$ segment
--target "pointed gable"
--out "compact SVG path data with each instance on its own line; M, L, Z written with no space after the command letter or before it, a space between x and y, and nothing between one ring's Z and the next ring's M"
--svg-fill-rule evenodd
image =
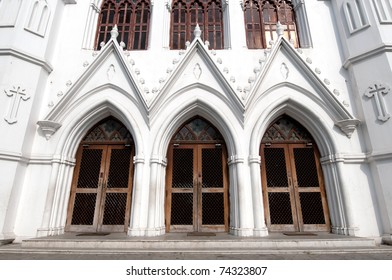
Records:
M241 118L241 124L243 121L242 117L245 109L243 103L222 73L212 58L208 51L208 47L201 41L200 36L196 37L194 40L188 47L184 56L177 66L160 91L159 95L153 100L150 107L151 114L151 119L158 115L158 113L166 104L170 100L175 96L181 94L188 94L184 92L192 88L199 88L205 90L221 99L237 113L235 115Z
M299 94L303 94L324 108L336 125L342 129L349 138L359 122L343 105L320 77L309 65L311 62L309 57L307 61L302 58L298 51L294 49L286 39L281 36L272 48L250 92L245 104L247 112L251 108L257 99L262 98L276 88L285 86L293 88L297 90Z
M97 94L102 90L108 88L114 89L124 95L134 103L138 104L140 109L145 111L147 115L147 104L141 90L139 85L132 72L121 47L115 38L115 33L110 40L99 53L97 57L79 77L63 97L52 109L44 119L59 122L67 113L70 110L80 102L92 95Z

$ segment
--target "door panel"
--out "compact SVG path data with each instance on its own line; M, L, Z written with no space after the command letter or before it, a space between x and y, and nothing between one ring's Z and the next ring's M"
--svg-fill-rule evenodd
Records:
M225 222L228 215L225 215L227 207L227 201L225 201L225 196L227 193L225 181L225 158L223 153L222 146L210 145L198 145L199 165L199 177L198 194L199 198L198 203L198 210L199 208L197 231L226 231L226 227Z
M120 232L126 230L129 219L133 172L133 165L131 161L133 157L133 148L122 145L85 145L80 147L77 156L77 162L72 185L66 230L71 231L93 232L100 231Z
M166 231L179 232L206 231L226 231L228 228L228 200L227 195L226 166L224 160L225 156L222 147L214 144L182 144L173 146L169 149L168 160L168 165L166 209Z
M264 205L267 225L271 231L329 231L330 225L323 181L317 153L316 149L312 145L300 144L261 144L262 174Z
M133 152L130 146L111 145L107 147L108 152L106 166L105 179L103 185L103 196L101 206L101 214L98 223L98 231L120 232L125 230L128 224L130 212L131 192L133 170L133 166L131 162L133 157Z

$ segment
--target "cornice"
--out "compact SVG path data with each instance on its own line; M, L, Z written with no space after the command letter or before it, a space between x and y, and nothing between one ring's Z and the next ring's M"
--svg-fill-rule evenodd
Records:
M383 44L358 54L356 54L347 58L343 65L344 68L347 69L354 64L370 58L377 55L387 52L392 52L392 44Z
M16 57L25 61L39 66L46 70L50 74L53 70L53 66L48 62L44 59L30 54L24 51L10 47L5 47L7 48L0 48L0 56L12 56Z

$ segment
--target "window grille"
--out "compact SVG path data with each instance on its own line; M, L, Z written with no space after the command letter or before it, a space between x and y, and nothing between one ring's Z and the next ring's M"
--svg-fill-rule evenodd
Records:
M116 24L117 25L119 34L117 38L118 42L124 42L128 50L145 50L148 46L149 27L150 19L150 0L105 0L102 5L98 23L95 48L99 51L101 42L108 42L111 37L110 32Z
M284 37L291 42L292 42L295 47L299 47L299 42L296 25L294 10L294 8L291 0L246 0L243 4L247 44L249 49L253 49L268 48L270 42L277 39L276 28L277 23L280 22L284 28Z
M204 41L208 41L211 49L224 49L223 32L223 21L222 4L220 0L200 0L196 1L188 0L175 0L172 5L171 14L171 32L170 45L171 49L185 49L186 42L194 39L193 31L198 23L202 32L201 36Z

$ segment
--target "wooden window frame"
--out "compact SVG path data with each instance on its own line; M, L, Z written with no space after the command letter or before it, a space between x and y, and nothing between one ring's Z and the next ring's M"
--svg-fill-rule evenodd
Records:
M111 37L110 32L115 25L117 25L119 31L118 42L124 42L127 50L145 50L148 48L148 44L150 24L150 19L151 9L149 0L122 0L118 1L114 0L105 0L102 4L99 16L95 42L95 49L100 51L101 47L100 44L103 42L108 42Z
M194 38L193 31L198 23L202 32L201 36L203 41L209 41L209 45L210 49L224 49L224 37L223 14L222 0L195 0L191 1L187 0L174 0L171 7L170 48L174 50L179 49L185 49L187 41L191 42Z
M269 41L277 39L276 28L278 21L284 26L284 37L290 41L292 41L295 47L299 47L300 45L295 16L294 8L292 3L285 0L281 1L275 0L245 0L243 5L247 47L251 49L269 48ZM266 13L267 9L270 11ZM258 26L260 28L254 28Z

